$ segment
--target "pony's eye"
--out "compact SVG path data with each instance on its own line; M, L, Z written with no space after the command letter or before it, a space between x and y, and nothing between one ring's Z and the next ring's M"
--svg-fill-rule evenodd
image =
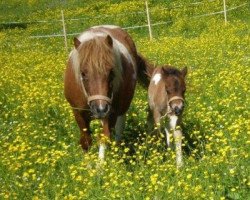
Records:
M83 80L87 80L87 78L86 73L82 72L81 73L81 79Z
M109 81L112 81L114 78L114 72L112 70L109 75Z

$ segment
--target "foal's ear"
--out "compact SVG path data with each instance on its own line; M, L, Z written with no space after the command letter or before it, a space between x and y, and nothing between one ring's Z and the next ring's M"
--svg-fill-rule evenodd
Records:
M187 73L187 67L184 67L181 71L182 74L184 78L186 77Z
M78 39L79 38L74 37L74 45L76 49L79 47L81 43Z
M113 41L111 36L110 35L107 35L106 39L105 37L105 41L106 41L108 45L112 47L113 45Z

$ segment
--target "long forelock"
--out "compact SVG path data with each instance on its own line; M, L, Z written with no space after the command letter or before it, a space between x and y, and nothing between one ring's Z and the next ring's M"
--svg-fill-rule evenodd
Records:
M93 76L96 72L103 75L107 75L107 67L111 67L114 73L113 86L113 92L117 92L119 90L120 84L122 81L122 70L123 72L121 61L121 55L119 49L115 43L112 49L107 43L96 40L92 42L92 38L90 41L84 41L78 50L75 49L71 52L70 57L72 61L72 65L75 77L78 84L82 84L81 79L81 66L87 67L89 76ZM103 36L102 38L98 38L98 39L104 40Z
M79 54L77 50L75 49L73 49L70 54L70 57L72 65L73 72L77 83L80 83L81 78L80 74L81 76L80 69L80 65Z
M113 50L109 45L105 42L103 37L96 37L91 40L84 43L82 45L79 51L79 59L81 64L82 62L82 66L87 70L89 75L91 76L96 73L103 74L105 75L107 72L107 68L112 68L114 65L115 60Z
M97 38L92 38L91 40L83 42L80 46L78 50L74 49L71 53L70 55L72 62L74 72L77 82L79 82L81 78L81 73L82 69L87 71L89 76L92 76L97 73L100 74L107 75L108 69L106 68L111 68L115 65L116 59L114 55L113 49L105 42L103 37L95 37ZM80 68L82 67L83 69Z

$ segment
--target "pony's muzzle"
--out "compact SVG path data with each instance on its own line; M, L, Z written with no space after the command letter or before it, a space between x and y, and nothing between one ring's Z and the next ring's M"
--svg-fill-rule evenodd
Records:
M92 113L94 116L94 117L99 119L107 117L110 111L111 107L112 99L106 96L100 95L93 95L88 97L88 104Z
M94 100L96 101L91 101L90 104L90 109L96 119L97 117L98 119L107 117L110 111L110 109L111 105L107 102L104 100Z

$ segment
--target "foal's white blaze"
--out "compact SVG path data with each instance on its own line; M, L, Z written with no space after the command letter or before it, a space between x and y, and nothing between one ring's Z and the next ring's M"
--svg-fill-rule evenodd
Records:
M99 149L99 158L100 160L104 160L105 156L105 152L106 146L105 144L100 144Z
M158 83L161 79L161 74L160 73L156 73L153 77L152 81L153 80L156 86Z

